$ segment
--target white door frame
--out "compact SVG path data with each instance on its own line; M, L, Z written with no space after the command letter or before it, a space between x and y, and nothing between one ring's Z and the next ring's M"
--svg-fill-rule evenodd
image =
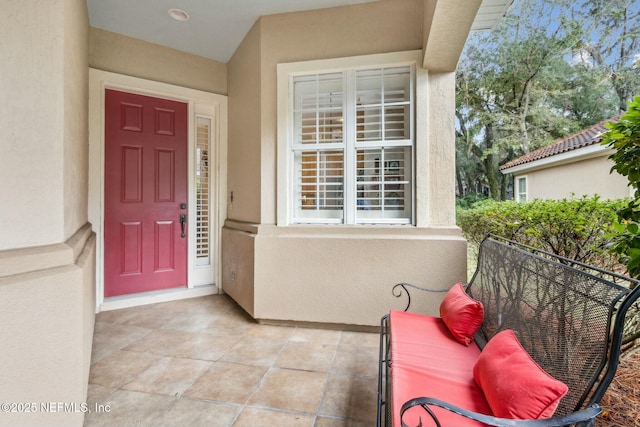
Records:
M96 312L139 305L218 293L221 287L217 286L221 281L221 230L226 217L227 169L227 96L211 93L89 68L89 188L88 203L89 219L97 236L96 253ZM104 299L104 237L103 233L104 213L104 95L107 88L184 102L188 104L188 213L188 224L189 236L188 253L187 288L173 289L114 297ZM195 131L196 116L211 118L212 125L209 160L210 179L212 180L210 205L212 237L211 241L212 265L207 267L198 267L195 263Z

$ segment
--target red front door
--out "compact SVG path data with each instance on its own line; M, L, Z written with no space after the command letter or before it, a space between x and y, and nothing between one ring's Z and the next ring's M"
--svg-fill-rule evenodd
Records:
M187 280L187 239L186 235L187 203L187 104L168 100L111 90L106 90L105 107L104 280L105 297L186 286Z

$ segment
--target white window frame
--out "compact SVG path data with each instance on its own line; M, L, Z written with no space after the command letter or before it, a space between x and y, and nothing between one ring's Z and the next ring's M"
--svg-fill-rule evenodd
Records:
M518 202L526 202L528 199L528 178L527 174L522 176L517 176L515 179L514 192L515 200ZM524 186L525 188L524 192L520 192L520 182L524 180Z
M426 71L419 66L421 58L420 51L410 51L323 60L278 64L277 69L278 136L277 209L277 226L286 226L301 223L294 220L294 157L292 148L294 131L292 108L292 100L293 92L291 84L293 77L314 74L322 74L336 72L353 72L361 70L410 66L412 70L411 75L411 84L413 95L412 113L410 117L410 128L413 154L410 160L410 173L408 177L411 182L410 212L409 219L379 218L369 221L360 221L359 224L402 224L415 225L416 210L415 197L417 188L415 163L417 144L416 132L417 98L416 86L418 78L423 78ZM351 194L346 200L356 201L356 168L348 167L347 163L355 165L355 153L347 149L344 156L345 170L344 191ZM320 218L316 220L305 219L302 223L309 224L356 225L356 203L345 203L343 214L344 218L338 222L331 219ZM345 108L354 108L347 105ZM392 141L389 145L394 146Z

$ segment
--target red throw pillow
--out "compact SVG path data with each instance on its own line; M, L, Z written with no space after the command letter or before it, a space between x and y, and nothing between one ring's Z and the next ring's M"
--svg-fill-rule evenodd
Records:
M473 374L475 381L483 392L495 417L515 419L539 419L552 417L560 401L568 391L567 385L551 376L538 365L523 348L512 330L504 330L495 335L487 344L474 365Z
M447 293L440 306L440 316L451 333L457 341L467 346L471 343L483 320L484 314L484 309L482 303L471 298L465 291L461 283L456 283Z

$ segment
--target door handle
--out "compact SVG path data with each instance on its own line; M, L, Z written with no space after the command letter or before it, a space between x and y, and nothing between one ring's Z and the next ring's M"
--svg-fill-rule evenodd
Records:
M186 218L186 214L180 214L181 235L182 238L186 237L185 232Z

